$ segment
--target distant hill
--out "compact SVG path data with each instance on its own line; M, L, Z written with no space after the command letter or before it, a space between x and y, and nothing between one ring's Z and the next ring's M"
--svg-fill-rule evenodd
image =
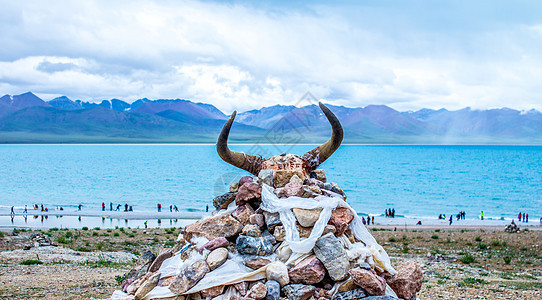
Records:
M0 97L0 143L57 142L208 142L214 143L228 116L212 105L179 99L168 99L150 100L145 98L129 103L118 99L102 100L98 103L72 100L65 96L59 97L46 102L29 92L20 95ZM474 110L467 108L455 111L424 109L402 113L384 105L371 105L361 108L328 105L330 109L336 114L344 128L346 143L422 143L427 144L458 143L481 144L501 143L542 144L542 114L536 110L522 111L507 108L486 110ZM231 142L264 143L320 143L328 139L331 132L329 123L317 105L301 107L276 105L239 113L230 135Z

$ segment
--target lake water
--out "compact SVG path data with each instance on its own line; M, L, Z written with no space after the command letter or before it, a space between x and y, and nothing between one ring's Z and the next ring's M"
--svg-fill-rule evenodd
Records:
M542 216L542 146L422 146L400 145L342 145L338 151L320 167L326 170L328 181L337 182L347 194L349 203L361 214L382 214L387 207L394 207L398 216L434 217L441 213L451 214L465 209L468 218L477 217L483 209L487 218L514 218L519 211L528 212L533 222ZM129 204L137 211L154 211L158 202L167 210L172 203L185 211L204 211L207 204L211 209L213 197L226 192L230 183L247 173L231 166L220 159L214 145L152 144L99 145L0 145L0 205L5 210L11 206L22 207L36 203L52 208L59 206L72 210L80 203L84 209L99 210L102 203ZM316 145L232 145L231 149L266 156L287 152L301 155Z

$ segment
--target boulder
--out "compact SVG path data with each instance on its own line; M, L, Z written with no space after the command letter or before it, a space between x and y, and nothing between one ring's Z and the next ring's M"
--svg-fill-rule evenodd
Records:
M186 240L190 241L194 235L198 235L206 238L210 240L220 237L230 238L236 235L242 231L243 225L229 214L221 214L213 217L200 220L197 222L186 226L184 230L184 236Z
M194 286L210 271L209 267L205 261L200 260L185 268L181 270L181 271L170 285L169 288L173 293L178 294L182 294L184 293Z
M230 203L234 201L236 197L236 193L231 191L229 192L224 194L216 197L213 199L213 205L217 210L226 209L229 205Z
M262 233L258 226L254 224L250 224L245 226L241 232L242 235L245 235L255 237L261 237L262 235Z
M275 239L275 240L280 242L284 241L285 237L285 231L284 226L280 225L281 226L276 226L274 231L273 236Z
M264 284L260 282L258 282L252 286L248 292L246 296L248 298L252 298L258 300L260 300L266 297L267 291L267 286Z
M144 283L152 276L155 274L149 272L139 278L135 280L130 284L126 287L126 293L129 294L135 294L137 291L142 285Z
M304 189L303 184L297 181L293 181L288 183L284 186L283 191L285 197L290 197L295 196L300 197L304 194Z
M365 298L368 296L364 289L358 288L356 288L358 289L353 289L348 291L342 292L337 293L332 299L333 300L355 300Z
M315 287L310 285L296 284L292 284L282 287L282 291L289 300L306 300L310 298L314 293L315 289Z
M276 226L282 224L279 213L272 213L265 211L263 211L263 213L268 230L273 231Z
M160 278L160 273L153 273L137 290L137 291L134 296L134 300L142 300L150 291L156 287Z
M396 268L397 274L389 279L387 281L388 285L394 290L398 297L409 300L419 292L421 288L423 278L423 274L419 265L412 261L407 261L402 264Z
M173 255L172 251L165 251L161 253L160 253L152 263L149 267L149 272L153 272L158 271L158 270L161 266L164 260L165 260L173 256Z
M236 247L239 253L246 254L258 255L262 256L269 255L273 252L273 246L269 240L265 238L261 237L253 237L241 235L236 239Z
M202 290L200 293L201 293L201 297L204 298L209 299L214 298L222 294L224 291L225 286L223 285L219 285L221 286L217 286Z
M300 178L304 178L303 174L299 171L295 170L275 170L274 173L273 180L274 188L283 187L288 183L289 183L292 176L296 175Z
M239 187L241 187L246 183L252 183L254 180L255 179L251 176L244 176L240 178L239 183Z
M273 170L271 169L264 169L260 171L258 175L259 181L260 183L264 183L272 187L273 185Z
M204 244L200 250L200 253L202 253L204 249L212 251L218 248L222 247L226 247L229 245L229 241L225 238L223 237L220 237L213 239L208 242Z
M133 268L128 272L127 277L128 278L132 278L137 279L146 274L151 264L155 259L156 257L152 252L147 250L142 254L136 262Z
M386 286L386 282L383 277L378 276L374 270L368 270L361 268L354 268L349 271L350 275L354 281L356 285L357 285L364 289L368 294L373 295L384 295L385 290Z
M349 227L349 225L353 219L355 217L354 216L353 212L349 209L344 207L340 207L333 210L329 221L328 224L334 225L337 231L335 235L339 236L343 234Z
M322 169L317 169L313 171L309 174L310 179L311 178L313 178L318 180L324 183L326 183L327 178L326 177L325 171Z
M341 283L340 284L338 288L338 292L341 293L356 289L358 288L354 281L350 276L349 278Z
M241 224L246 225L250 224L250 216L255 213L254 209L248 204L244 204L239 206L232 212L232 216L240 222Z
M289 279L288 270L285 264L279 261L277 261L268 265L267 269L266 270L266 276L267 280L273 280L279 283L280 286L284 286L288 284L289 283Z
M262 187L259 185L255 183L251 182L246 183L240 186L235 199L235 203L238 205L241 205L251 201L252 200L261 198L261 193Z
M263 215L264 214L257 214L255 213L249 217L249 220L250 224L254 224L263 229L265 225L265 219Z
M227 260L228 256L228 250L225 248L218 248L209 253L209 254L206 259L206 263L208 264L209 268L211 271L219 267Z
M267 287L267 291L266 300L279 300L280 298L280 285L277 281L273 280L268 280L265 284Z
M327 270L331 278L335 281L340 281L345 279L348 275L349 263L346 251L336 236L332 232L322 236L315 242L314 252L317 257L323 264Z
M316 223L320 216L322 209L309 209L293 208L292 210L299 224L304 227L312 227Z
M300 262L290 269L288 273L291 283L301 283L309 285L315 284L320 282L324 279L326 271L322 263L318 259L315 255L311 255Z
M255 258L248 258L243 261L244 265L254 270L256 270L267 265L271 263L271 260L267 259L268 258L257 257Z

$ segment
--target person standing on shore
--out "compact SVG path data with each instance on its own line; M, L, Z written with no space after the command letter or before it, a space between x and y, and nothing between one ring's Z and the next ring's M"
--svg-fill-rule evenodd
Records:
M159 202L157 205L157 211L160 212L161 212L161 205Z
M485 215L483 210L482 212L481 210L481 220L484 220L484 215Z
M528 222L528 213L526 213L526 222Z
M170 212L173 212L173 207L174 206L170 205Z
M374 225L374 216L371 217L372 225Z
M26 214L27 212L27 206L26 204L23 212L24 213Z
M392 208L392 212L391 213L393 219L395 216L395 210L396 209Z
M453 221L453 215L450 215L449 221L449 225L452 225Z
M146 220L144 223L145 228L147 228L148 224L148 223Z
M11 209L11 213L10 214L14 215L15 214L14 211L14 206L12 206Z
M523 218L522 222L525 222L525 214L524 212L522 216Z
M106 203L102 202L102 211L105 211L105 204Z
M114 203L110 202L110 211L113 211L113 204Z
M175 204L174 207L175 212L178 212L179 210L177 206Z
M82 207L82 204L79 204L78 207L78 211L81 211Z
M518 215L518 222L521 222L522 215L521 211Z

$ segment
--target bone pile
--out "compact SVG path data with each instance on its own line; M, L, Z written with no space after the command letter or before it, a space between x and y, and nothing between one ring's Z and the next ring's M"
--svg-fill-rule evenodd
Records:
M121 289L113 294L112 299L166 299L271 300L288 299L292 300L408 299L415 299L422 283L422 273L418 264L408 261L393 269L387 254L367 230L355 212L346 202L346 195L336 183L327 183L324 170L315 170L305 177L300 171L263 169L258 176L246 176L229 186L229 192L214 199L213 204L216 209L211 216L185 227L178 239L177 245L155 257L150 252L143 255L137 265L122 284Z

